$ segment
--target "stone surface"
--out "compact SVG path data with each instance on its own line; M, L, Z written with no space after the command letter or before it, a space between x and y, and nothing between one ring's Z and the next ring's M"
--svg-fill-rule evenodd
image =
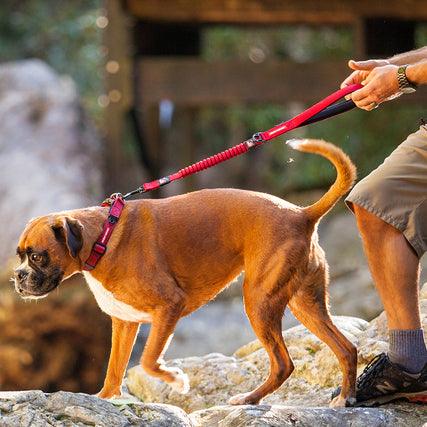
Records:
M46 394L40 391L23 391L21 392L0 392L0 427L35 427L56 426L60 427L77 426L120 427L140 426L171 427L189 427L193 425L188 416L181 409L169 405L136 403L126 404L118 402L114 404L96 397L80 393L58 392L50 394Z
M176 405L189 412L208 408L217 405L224 405L232 395L249 391L261 383L267 374L269 365L266 353L257 340L238 349L233 356L226 356L218 353L205 356L171 360L167 365L180 367L190 378L190 392L185 395L178 394L161 382L145 374L139 366L133 368L128 371L127 384L130 392L145 402L154 401ZM276 392L264 399L263 403L306 407L327 406L330 400L330 393L340 383L341 373L336 358L325 344L300 325L284 331L284 338L296 368L291 376ZM376 354L387 350L387 328L384 314L381 315L369 323L361 319L339 316L334 318L334 322L338 327L358 348L359 373ZM421 290L421 309L423 326L427 331L427 285Z
M190 417L196 427L253 427L257 426L280 427L290 426L295 427L351 427L398 427L421 427L425 422L427 415L426 407L402 404L386 408L346 408L340 409L318 408L301 408L278 405L239 406L241 407L226 406L216 407L192 413Z
M147 404L126 399L110 401L106 401L90 395L79 393L59 392L48 394L35 390L17 392L0 392L0 427L43 427L47 426L62 427L76 426L117 427L147 426L158 427L210 427L291 426L310 427L314 426L351 427L421 426L427 415L426 407L406 404L400 404L379 408L346 408L340 409L291 407L282 405L230 406L219 406L187 414L177 407L163 404Z
M75 86L71 79L59 76L44 63L38 60L27 60L0 65L0 164L0 216L9 225L2 228L2 244L0 248L0 264L3 268L14 257L17 240L29 218L51 212L82 207L98 202L102 196L100 168L98 151L100 147L100 142L84 115L79 103Z

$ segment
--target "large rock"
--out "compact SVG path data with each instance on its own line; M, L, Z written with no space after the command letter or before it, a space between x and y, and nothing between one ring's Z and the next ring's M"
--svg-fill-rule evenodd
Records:
M421 426L426 414L425 408L412 405L396 405L392 408L371 409L359 408L332 409L326 408L299 408L280 405L234 406L220 406L195 412L188 415L178 407L162 404L145 404L127 399L110 402L89 395L78 393L61 392L46 394L40 391L24 391L22 392L0 392L0 427L43 427L47 426L62 427L78 426L117 427L147 426L154 427L233 427L268 426L272 427L291 426L309 427L316 426L363 427L367 426L378 427L400 426L404 427Z
M55 211L83 207L98 201L102 197L100 168L98 151L100 147L99 139L86 119L80 106L75 85L70 78L59 76L44 63L38 60L28 60L0 65L0 195L0 216L7 227L2 227L2 243L0 247L0 266L4 266L14 256L17 240L26 222L32 217Z
M81 108L75 85L69 77L58 76L50 67L38 60L28 60L0 65L0 216L2 220L0 254L0 389L14 389L41 388L48 391L62 389L93 392L100 387L109 348L109 323L101 313L85 285L78 286L79 276L61 285L60 290L39 303L26 304L19 299L7 281L12 267L16 262L15 252L19 236L30 218L51 212L82 207L98 203L103 196L101 185L100 141ZM89 322L94 328L87 329Z
M21 392L0 392L0 427L35 427L56 426L60 427L79 426L116 427L146 426L161 427L189 427L194 426L185 412L176 407L168 405L135 403L126 405L119 402L116 406L107 401L88 395L79 393L59 392L51 394L46 394L40 391L25 391Z
M170 361L167 365L179 367L189 375L191 389L187 395L178 394L161 382L145 374L139 366L129 369L127 377L127 385L130 392L145 402L158 402L176 405L189 412L208 408L213 406L226 404L230 396L251 390L264 379L268 371L268 357L258 341L254 341L236 350L233 356L225 356L221 354L210 354L203 357L192 357ZM325 344L300 325L284 331L284 337L296 368L291 376L276 392L264 399L263 404L305 407L328 406L331 392L340 382L341 373L336 358ZM346 317L334 317L334 322L345 335L359 348L359 371L377 354L387 350L387 329L384 313L369 323L361 319ZM427 331L427 285L421 292L421 308L423 327Z
M414 405L396 405L392 408L346 408L340 409L320 408L302 408L279 405L272 405L242 406L238 407L228 406L216 407L192 413L190 417L196 427L263 427L311 427L315 426L334 427L417 427L423 426L427 415L425 407L414 407Z

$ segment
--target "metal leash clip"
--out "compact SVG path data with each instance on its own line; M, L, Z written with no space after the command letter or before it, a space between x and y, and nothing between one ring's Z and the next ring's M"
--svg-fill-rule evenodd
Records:
M101 206L111 206L114 202L116 199L120 197L120 198L124 199L123 195L120 193L113 193L101 203Z

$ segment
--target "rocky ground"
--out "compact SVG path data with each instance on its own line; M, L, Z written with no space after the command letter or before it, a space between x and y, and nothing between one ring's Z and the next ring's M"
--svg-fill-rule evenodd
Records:
M188 426L194 427L299 426L303 427L322 426L376 426L401 426L408 427L423 426L427 420L427 406L401 402L389 404L379 408L355 408L333 409L328 407L331 391L340 383L340 373L336 359L327 347L302 326L297 326L284 331L284 336L295 365L295 371L282 387L263 401L261 405L231 406L226 403L232 395L250 390L261 382L268 370L268 360L265 352L258 341L253 341L241 347L231 356L215 353L199 357L170 360L167 365L180 367L190 378L191 391L184 396L173 391L165 384L146 375L139 366L130 369L127 378L127 387L140 401L131 396L110 402L85 394L62 392L47 394L40 391L0 392L0 427L79 426ZM387 348L387 332L385 316L382 314L369 323L354 317L335 317L334 321L347 337L359 347L359 371L363 368L372 357ZM427 331L427 285L421 291L421 308L423 325Z
M46 394L40 391L24 391L22 392L0 392L0 427L43 427L47 426L66 427L76 426L119 427L147 426L158 427L238 427L263 426L274 427L291 426L295 427L318 426L386 427L397 426L407 427L422 426L427 415L424 409L407 404L402 404L379 408L348 408L337 410L326 408L300 408L281 405L234 406L219 406L187 414L181 409L173 405L135 402L129 403L117 401L113 403L85 394L64 392Z
M169 364L180 368L189 376L191 389L187 395L178 394L162 383L146 375L138 365L128 371L127 384L129 391L145 402L158 402L176 405L191 413L196 425L219 425L223 426L246 425L286 425L292 421L297 425L314 425L309 420L318 417L323 422L316 425L401 425L422 425L427 419L427 407L423 406L388 405L385 410L335 410L327 408L331 392L340 382L340 371L335 357L326 346L302 326L297 326L284 331L284 337L295 366L295 370L291 377L273 394L265 398L262 406L242 408L219 407L214 405L226 405L229 398L233 395L251 390L261 382L268 372L268 359L266 353L257 340L241 347L231 356L215 353L203 356L171 360ZM384 312L369 323L359 318L339 316L333 318L340 330L358 347L358 367L360 372L373 356L387 350L387 327ZM421 291L421 309L424 328L427 330L427 285ZM239 419L251 419L254 424L238 423ZM372 417L372 421L366 424L366 416ZM259 419L260 424L256 424L255 419ZM276 414L280 421L275 421ZM255 418L249 418L252 413Z
M266 398L261 405L232 406L225 404L231 395L251 389L266 375L268 365L265 352L256 340L237 350L233 356L213 354L170 361L169 365L181 367L190 377L191 389L188 395L180 395L170 390L166 385L144 374L138 366L128 372L127 385L130 391L142 399L145 403L131 397L110 402L86 394L63 392L47 394L40 391L0 392L0 427L89 426L109 427L120 426L196 427L297 426L305 427L320 426L369 426L376 427L403 426L408 427L423 426L427 418L426 406L400 402L377 408L355 408L333 409L328 407L330 393L339 381L339 371L334 357L326 347L301 326L287 330L284 335L296 367L295 372L277 392ZM359 345L359 363L361 369L373 354L385 350L386 327L383 314L370 323L354 318L336 317L335 321L348 338ZM423 323L427 328L427 287L422 295Z

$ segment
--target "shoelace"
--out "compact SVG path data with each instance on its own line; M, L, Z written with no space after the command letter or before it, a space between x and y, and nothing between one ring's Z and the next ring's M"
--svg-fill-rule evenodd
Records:
M383 368L387 361L387 357L385 353L381 353L372 359L365 368L364 370L357 380L357 388L363 388L367 385L371 384L377 373L382 372Z

